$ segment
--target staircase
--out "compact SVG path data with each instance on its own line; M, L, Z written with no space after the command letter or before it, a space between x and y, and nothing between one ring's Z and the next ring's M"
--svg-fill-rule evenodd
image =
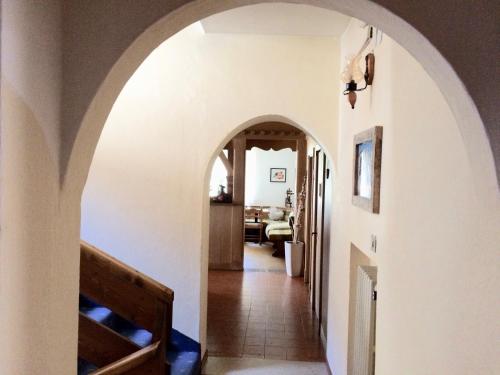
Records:
M116 375L120 374L133 375L192 375L199 374L201 370L200 344L172 328L172 317L174 294L172 290L137 271L89 244L81 242L79 322L78 355L78 375Z

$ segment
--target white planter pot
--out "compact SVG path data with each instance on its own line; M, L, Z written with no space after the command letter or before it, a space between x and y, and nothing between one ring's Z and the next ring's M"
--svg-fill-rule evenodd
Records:
M286 271L289 276L294 277L301 275L303 261L304 249L304 242L299 242L296 244L291 241L285 241L285 255Z

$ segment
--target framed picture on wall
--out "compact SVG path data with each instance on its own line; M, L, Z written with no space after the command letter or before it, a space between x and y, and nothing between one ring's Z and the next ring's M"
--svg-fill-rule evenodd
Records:
M381 158L382 154L382 138L383 130L382 126L376 126L354 136L353 174L353 188L352 203L372 213L379 213L380 207Z
M280 182L282 183L286 182L286 168L270 168L270 182Z

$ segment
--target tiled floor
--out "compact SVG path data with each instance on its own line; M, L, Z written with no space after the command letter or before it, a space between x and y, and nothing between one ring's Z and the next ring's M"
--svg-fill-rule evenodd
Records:
M206 364L201 374L208 375L232 374L245 375L321 375L325 375L329 374L326 363L318 362L304 362L276 360L253 358L236 358L214 357L209 357Z
M307 361L324 361L324 355L322 345L318 335L318 324L310 308L307 291L302 278L289 278L284 271L265 271L240 272L236 271L209 271L208 320L208 334L207 343L209 356L234 357L252 357L272 359Z

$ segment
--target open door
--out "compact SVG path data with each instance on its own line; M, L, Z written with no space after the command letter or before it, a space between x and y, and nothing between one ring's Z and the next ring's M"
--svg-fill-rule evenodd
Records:
M332 179L330 163L327 159L326 154L321 150L316 149L311 160L309 165L310 169L308 176L310 179L310 196L308 202L310 206L308 217L310 225L308 226L310 242L309 254L308 277L310 292L310 296L312 307L315 312L320 324L320 334L326 340L327 324L329 265L329 248L330 240Z
M310 270L309 269L310 277L310 299L313 310L318 311L316 310L317 282L317 260L318 234L317 230L318 226L318 192L319 188L318 179L318 157L319 151L315 150L312 159L312 170L311 175L312 179L311 184L311 215L310 220L311 224L310 229Z
M332 173L329 161L323 153L324 160L323 199L323 223L322 238L321 261L321 277L320 300L320 314L319 318L320 322L321 333L326 342L327 337L328 309L329 283L329 272L330 250L330 236L331 218L332 196Z
M315 220L316 224L316 246L315 269L315 283L314 309L319 320L321 320L321 313L322 271L323 253L322 249L323 245L324 213L324 181L325 175L324 171L325 159L322 151L318 150L316 153L317 163L316 161L317 171L316 175L317 179L316 185L317 189L316 193L316 216Z
M305 214L305 228L304 232L305 246L304 276L304 283L309 286L309 291L310 293L311 277L311 266L310 268L311 260L312 236L311 237L312 213L312 193L313 160L313 156L307 156L306 169L306 191Z

